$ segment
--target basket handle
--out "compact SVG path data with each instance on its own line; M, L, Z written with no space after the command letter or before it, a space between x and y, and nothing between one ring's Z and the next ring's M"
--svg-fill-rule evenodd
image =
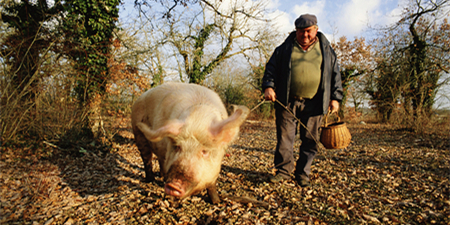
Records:
M329 123L327 122L328 116L331 116L332 112L330 111L329 110L325 116L325 127L328 127ZM336 111L337 118L337 122L340 122L340 117L338 113Z

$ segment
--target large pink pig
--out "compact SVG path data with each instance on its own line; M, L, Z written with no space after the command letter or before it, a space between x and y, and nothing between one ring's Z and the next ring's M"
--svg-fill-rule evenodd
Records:
M154 175L152 169L152 154L156 155L159 162L161 173L165 178L165 193L180 198L186 197L196 193L206 188L212 202L217 204L220 200L216 188L216 181L220 172L221 164L226 148L238 135L240 125L244 122L249 112L248 108L244 106L236 107L233 114L229 117L222 101L214 91L200 85L179 83L166 83L148 91L138 98L132 109L132 125L136 143L143 159L147 182L154 181Z

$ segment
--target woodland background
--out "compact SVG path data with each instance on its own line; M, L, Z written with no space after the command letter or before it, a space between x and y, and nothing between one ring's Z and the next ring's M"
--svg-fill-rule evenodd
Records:
M233 1L230 8L221 7L222 1L204 0L134 0L137 13L133 26L120 26L119 13L124 2L119 0L54 0L16 1L6 0L1 3L0 42L1 172L2 187L0 216L3 222L26 223L33 221L56 222L54 214L31 219L25 216L35 200L43 197L41 186L47 181L40 176L32 178L27 169L15 169L45 165L43 171L65 174L52 167L52 159L57 165L71 164L81 159L87 162L107 155L113 161L129 158L115 157L134 148L129 130L129 114L134 100L145 91L164 82L175 81L201 84L215 90L227 105L242 104L252 109L262 101L260 84L265 64L276 46L285 38L287 34L280 34L265 15L265 1ZM401 154L402 165L410 161L419 162L425 155L432 156L437 160L448 159L450 119L448 110L435 103L440 89L449 84L450 54L450 24L448 23L450 4L447 0L427 1L411 0L402 13L401 19L391 26L372 28L377 35L373 39L340 37L331 42L338 55L345 93L339 116L353 126L351 132L368 131L354 137L353 146L338 154L351 155L355 161L365 160L352 153L385 150L380 159L387 160L390 154ZM425 209L419 200L408 197L406 203L398 196L382 201L409 209L421 206L422 219L412 216L386 216L389 223L448 222L449 193L448 184L449 165L447 160L431 168L437 173L435 189L439 192L430 209ZM273 119L273 103L266 103L254 109L249 119L259 122L255 125L249 122L243 132L242 143L268 134L253 132L254 127L269 133L275 129L266 123ZM371 135L380 136L383 132L396 133L399 143L404 140L413 146L392 143L367 149L363 146ZM224 222L220 210L216 209L199 217L202 222ZM307 221L318 221L336 223L351 219L333 220L334 215L325 213L308 217ZM358 218L364 221L383 222L383 216L362 213ZM223 187L227 186L227 176L239 176L230 164L224 170ZM245 149L262 149L274 143L265 143L254 146L241 145ZM349 173L367 177L366 172L349 169ZM414 143L425 143L426 150L416 149ZM226 163L239 166L239 159L234 158ZM339 207L348 214L351 203ZM238 155L242 149L235 146L230 151ZM42 204L38 211L29 211L38 214L49 205ZM62 183L48 181L49 188ZM417 183L419 189L428 182L424 180ZM31 194L31 198L23 200L25 193ZM348 161L343 161L346 166L356 166ZM141 163L133 161L134 167L139 168ZM255 184L254 174L248 178ZM254 167L256 171L271 172ZM82 195L84 202L90 196ZM38 182L31 186L30 179ZM258 199L266 200L261 193ZM270 158L265 167L270 168ZM67 222L67 215L60 220ZM318 202L327 201L319 197ZM174 220L180 222L181 215ZM381 194L388 194L379 188Z
M118 0L98 1L94 0L54 1L39 0L35 1L5 1L2 7L1 40L1 120L2 144L25 138L40 141L69 141L70 137L102 138L106 141L114 135L114 131L104 129L105 124L120 116L128 116L133 102L143 92L166 81L177 81L201 84L218 92L226 104L243 104L251 108L261 101L260 83L265 64L276 46L287 35L278 33L265 15L265 1L232 1L228 7L221 7L222 1L184 0L164 1L133 1L139 15L135 17L135 26L122 27L117 23L122 2ZM345 97L341 105L341 117L352 116L356 113L375 113L380 122L388 122L407 127L420 132L430 124L429 120L444 114L436 103L436 96L441 87L449 84L450 55L449 50L449 2L444 0L434 1L411 1L404 9L401 19L392 26L377 28L378 36L369 42L360 36L350 40L345 36L331 42L340 61ZM263 105L256 114L261 118L270 118L272 113L271 105Z

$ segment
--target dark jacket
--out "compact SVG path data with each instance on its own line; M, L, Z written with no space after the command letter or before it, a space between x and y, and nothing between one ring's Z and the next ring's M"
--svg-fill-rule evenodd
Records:
M291 55L295 38L296 38L296 33L294 30L281 45L277 47L266 65L266 67L262 82L262 86L263 92L266 88L270 87L274 89L278 100L286 106L289 101L289 96L291 77ZM326 114L330 100L336 100L341 102L343 97L343 91L340 73L336 55L329 42L321 32L317 32L317 36L320 42L320 47L323 58L321 68L321 83L314 99L322 99L322 114Z

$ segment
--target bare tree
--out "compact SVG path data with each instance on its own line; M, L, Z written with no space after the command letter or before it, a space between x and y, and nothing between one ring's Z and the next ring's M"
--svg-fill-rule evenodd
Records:
M172 13L174 9L178 6L182 6L185 7L189 4L194 4L198 3L199 0L135 0L134 2L136 9L137 7L141 14L142 13L144 17L148 18L152 17L147 16L147 10L145 10L149 7L152 7L153 3L159 3L164 6L166 6L166 10L162 12L162 17L170 19L172 17Z
M416 118L429 117L439 87L449 80L440 83L441 78L450 71L449 56L450 37L449 33L450 29L447 18L450 8L449 0L430 0L426 1L416 0L411 0L405 9L400 20L395 24L384 29L384 33L377 41L377 69L372 78L368 91L379 113L383 115L383 120L388 120L394 109L400 104L408 114Z
M202 83L220 63L234 56L241 55L253 54L252 51L259 50L265 48L263 41L269 36L267 28L270 21L265 17L266 1L209 1L203 0L189 8L185 8L180 12L172 11L171 18L162 20L166 26L160 30L163 34L160 40L164 40L168 43L162 43L169 52L171 47L175 50L177 62L181 63L182 72L191 83Z

